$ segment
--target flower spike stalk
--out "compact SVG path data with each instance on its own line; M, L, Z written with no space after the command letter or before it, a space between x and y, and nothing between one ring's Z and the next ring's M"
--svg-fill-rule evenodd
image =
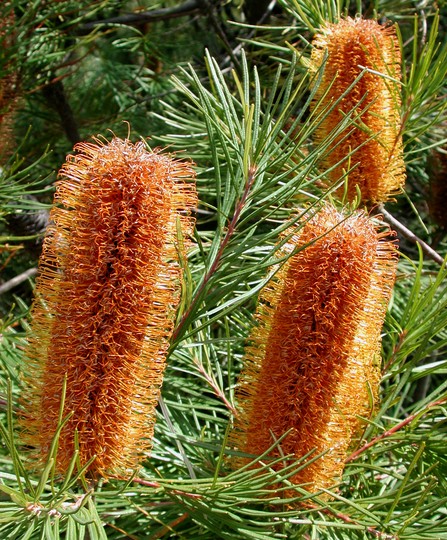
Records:
M360 189L362 202L383 203L399 192L405 181L400 113L401 102L398 84L401 78L400 65L400 50L395 30L392 26L385 27L372 20L347 18L334 24L328 24L314 37L311 64L314 70L323 68L320 83L316 91L312 106L315 117L321 117L316 133L316 144L323 143L333 136L333 141L322 162L331 183L337 183L348 170L347 199L352 202ZM350 113L354 123L334 135L335 131ZM339 196L343 196L345 188L341 186L337 192Z
M150 449L169 336L173 328L175 308L179 300L181 270L178 261L179 252L191 233L193 222L190 213L197 203L193 171L188 164L148 150L143 142L135 144L116 138L109 143L80 143L74 147L79 152L69 158L61 170L40 263L34 304L32 310L32 333L26 353L27 368L26 381L27 394L22 399L28 415L23 419L24 441L35 448L36 459L45 460L57 428L63 387L66 378L66 390L63 417L71 415L62 429L59 439L56 469L62 473L67 469L75 449L75 435L77 431L81 466L96 456L89 469L89 476L96 477L135 468ZM183 241L177 242L179 228L183 237Z
M389 239L389 231L379 232L364 212L357 212L348 217L340 213L332 205L327 205L303 226L299 234L291 237L281 256L296 250L262 293L257 311L257 324L252 333L245 355L245 364L240 378L238 392L239 412L230 440L239 451L257 456L266 452L276 441L289 432L271 454L272 458L290 454L299 459L313 451L323 455L295 474L290 480L295 484L304 484L309 491L330 487L341 476L347 452L361 425L360 417L369 417L377 399L380 374L380 333L393 285L397 260L397 251L394 242ZM237 465L247 464L249 458L238 458Z

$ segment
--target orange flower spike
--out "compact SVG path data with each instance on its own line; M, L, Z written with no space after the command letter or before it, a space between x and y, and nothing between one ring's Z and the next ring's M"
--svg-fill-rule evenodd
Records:
M356 185L360 188L362 200L374 203L384 202L399 192L405 181L405 166L403 160L403 151L400 114L401 104L398 82L401 78L400 65L400 50L394 26L385 27L372 20L348 18L333 24L328 24L314 37L311 59L312 65L316 70L324 65L321 81L316 91L312 107L316 116L322 115L320 124L316 132L316 143L323 143L351 111L355 122L336 136L322 164L328 170L328 177L332 183L338 182L349 168L348 185L348 199L351 203L356 196ZM367 69L353 87L349 89L365 68ZM338 191L339 196L344 195L343 185Z
M347 451L360 426L359 416L371 415L371 395L376 401L380 376L380 333L393 285L397 260L397 252L394 242L385 239L389 232L379 234L364 212L358 212L347 218L328 204L304 226L299 235L293 237L281 255L301 247L305 247L290 258L262 293L257 313L258 326L254 328L245 357L245 364L240 380L238 394L240 411L231 438L237 449L245 453L260 455L290 429L290 433L281 441L281 453L301 458L313 450L327 453L293 476L291 481L296 484L307 484L309 491L330 487L341 475ZM247 460L240 459L238 465L246 464ZM277 449L271 457L280 457Z
M107 476L109 472L135 468L150 448L169 338L173 328L174 310L179 300L180 268L178 262L177 221L186 242L194 224L189 212L197 205L193 171L188 164L147 150L143 143L132 144L128 141L115 138L109 144L79 144L74 148L80 153L69 157L60 174L48 231L44 244L32 313L32 334L26 354L28 365L26 380L27 395L22 398L28 415L23 421L25 430L24 441L33 446L40 462L46 458L57 426L63 386L66 376L66 395L63 416L72 415L61 432L57 458L57 470L64 473L75 450L74 437L77 429L81 465L96 456L89 470L90 476Z

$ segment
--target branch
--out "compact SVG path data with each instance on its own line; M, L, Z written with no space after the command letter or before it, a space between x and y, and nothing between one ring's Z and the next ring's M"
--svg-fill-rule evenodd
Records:
M175 527L181 523L190 516L189 515L188 513L183 513L183 514L164 526L159 532L151 536L151 540L157 540L161 538L170 532L174 532L175 533L174 527Z
M202 298L206 290L209 281L221 265L223 256L226 248L236 230L238 222L254 181L256 173L256 168L252 167L248 172L248 177L241 197L236 204L233 216L226 230L226 232L221 242L214 259L204 276L194 295L190 304L181 317L180 320L171 337L171 344L175 343L184 330L186 324Z
M419 245L426 256L430 258L434 261L441 265L445 264L444 263L444 259L434 250L426 243L418 237L410 230L407 228L399 221L395 218L380 205L378 208L380 214L382 214L386 222L398 231L401 235L414 243Z
M314 505L309 505L310 508L318 510L328 515L334 516L339 519L346 523L359 525L359 523L348 515L336 511L336 510L329 507L324 508L320 508ZM378 530L372 526L367 526L366 529L372 536L383 539L388 540L398 540L398 537L394 535L385 533Z
M224 404L234 417L238 417L238 411L229 401L226 397L224 393L212 376L207 373L203 365L194 359L194 363L197 367L199 371L213 390L216 396L223 401Z
M241 69L240 63L232 48L216 14L214 5L208 0L198 0L199 4L204 12L206 13L210 24L214 29L221 40L223 45L232 61L235 67L240 71Z
M133 477L131 482L147 487L151 487L155 489L162 489L171 494L183 496L188 497L194 499L199 499L203 498L202 494L199 494L187 492L177 489L170 489L166 487L166 486L155 481L146 480L138 477ZM118 480L127 481L126 478L118 475L110 475L110 477Z
M169 8L164 8L143 12L132 13L107 19L99 20L86 23L79 28L75 33L82 35L90 32L98 27L105 28L117 25L141 26L152 22L190 15L200 11L200 2L196 0L187 0L182 4Z
M50 106L57 111L61 121L61 125L65 132L68 139L73 146L81 140L76 120L75 120L73 112L65 94L64 87L61 80L57 80L42 88L42 92L49 105Z
M36 275L37 273L37 268L31 268L16 276L10 280L0 285L0 295L5 293L9 291L22 283L28 279Z
M442 404L446 403L447 398L443 398L436 401L430 403L426 405L424 409L420 411L409 416L388 430L382 433L351 454L345 461L346 464L354 460L361 454L381 440L382 440L392 435L412 422L419 416L427 414L431 409Z

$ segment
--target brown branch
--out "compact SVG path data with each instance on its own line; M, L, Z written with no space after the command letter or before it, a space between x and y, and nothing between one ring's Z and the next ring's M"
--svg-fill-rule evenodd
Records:
M386 540L398 540L397 536L379 531L375 527L371 526L367 526L366 529L370 534L377 538L380 538ZM323 512L332 515L346 523L359 524L349 516L345 514L333 511L329 508L323 510Z
M311 510L315 510L322 513L335 517L346 523L360 525L360 523L348 515L337 511L333 509L328 506L324 507L319 506L314 503L304 503L305 507ZM366 526L365 529L372 535L377 538L380 538L384 540L398 540L397 536L383 532L378 530L373 526Z
M216 255L210 267L205 274L189 306L182 315L180 320L171 337L171 344L176 342L184 329L186 323L196 307L201 300L208 284L208 282L221 265L223 255L226 248L236 230L237 224L249 194L255 178L256 172L256 167L251 167L248 172L248 177L241 197L236 204L233 216L227 228Z
M232 47L228 40L226 35L215 12L215 7L210 0L198 0L199 4L206 15L211 26L215 30L221 41L225 49L232 61L235 67L240 71L241 69L240 63L234 52Z
M388 373L387 372L390 367L394 362L407 336L408 332L405 328L400 332L397 344L393 347L393 350L390 358L387 363L383 368L382 370L382 374Z
M107 522L107 527L110 527L116 531L117 531L126 538L128 538L132 540L139 540L139 538L130 533L127 532L123 529L112 523Z
M226 397L224 393L212 376L207 373L203 365L199 361L195 360L194 363L197 367L199 371L213 390L216 396L223 401L224 404L234 417L238 417L238 411L230 402Z
M194 499L201 499L203 495L192 493L186 492L176 489L170 489L162 485L155 481L150 481L137 477L132 478L132 482L142 485L146 487L152 487L156 489L163 489L167 492L176 495L188 497ZM115 475L110 476L119 480L123 480L125 479Z
M5 293L9 291L22 283L30 278L35 276L37 273L37 268L30 268L6 282L0 285L0 295Z
M167 534L171 532L175 532L174 527L178 525L183 522L183 521L189 517L189 513L183 513L183 514L179 516L179 517L167 524L157 533L156 533L150 537L150 540L157 540L161 538Z
M73 112L65 94L64 87L61 80L56 80L56 81L46 86L42 90L42 92L49 105L57 111L61 121L61 125L64 130L69 141L70 141L73 146L81 140L76 120L75 120Z
M200 3L196 0L188 0L181 4L170 8L164 8L143 12L131 13L115 17L86 23L77 30L76 34L81 35L86 34L99 27L103 29L109 27L117 25L140 26L153 22L175 18L184 16L194 14L200 11Z
M430 403L422 410L409 416L402 421L397 424L390 429L382 433L351 454L345 461L346 464L356 459L358 456L381 440L382 440L392 435L398 431L412 422L416 418L421 415L427 414L431 408L441 405L447 402L447 397Z
M414 243L419 245L425 255L442 266L444 263L444 259L434 250L426 243L418 237L410 230L388 212L384 208L381 204L378 208L379 213L382 214L386 222L394 228L399 233L404 237Z

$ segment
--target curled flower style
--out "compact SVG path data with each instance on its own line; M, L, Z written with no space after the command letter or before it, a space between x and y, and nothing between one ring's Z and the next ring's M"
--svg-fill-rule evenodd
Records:
M316 133L316 143L323 143L333 138L322 164L331 182L338 182L348 170L347 198L352 203L359 187L362 200L374 203L384 202L400 191L405 181L400 113L401 101L398 84L401 77L400 66L400 50L394 26L385 27L372 20L348 18L334 24L328 24L314 37L311 62L314 69L322 68L321 80L317 88L313 102L314 115L321 117ZM351 114L352 123L340 129L340 124ZM339 196L344 195L343 185L338 191Z
M238 393L239 414L230 439L239 451L257 456L267 451L280 437L285 436L270 456L291 455L299 459L314 451L314 455L323 454L289 479L295 484L302 484L310 491L329 487L341 476L347 452L361 425L360 417L369 417L377 399L380 374L380 333L395 277L397 250L387 231L379 232L362 211L347 217L331 206L327 205L307 222L297 235L292 236L281 255L293 253L262 293L257 311L257 325L253 331L246 351L244 367L240 378ZM246 464L249 458L240 458L234 462L238 465Z
M148 150L143 142L135 144L115 138L109 143L80 143L74 147L79 153L69 157L61 170L39 267L35 298L32 310L32 332L25 356L27 364L26 383L27 394L22 398L27 414L23 421L25 442L35 448L35 457L45 461L58 425L64 381L66 389L62 418L68 418L60 433L57 457L57 471L64 473L78 445L81 466L94 457L88 473L95 477L136 467L150 449L169 338L173 328L175 309L179 300L181 270L178 259L193 226L191 211L197 204L193 172L189 164ZM184 240L177 242L179 228Z

